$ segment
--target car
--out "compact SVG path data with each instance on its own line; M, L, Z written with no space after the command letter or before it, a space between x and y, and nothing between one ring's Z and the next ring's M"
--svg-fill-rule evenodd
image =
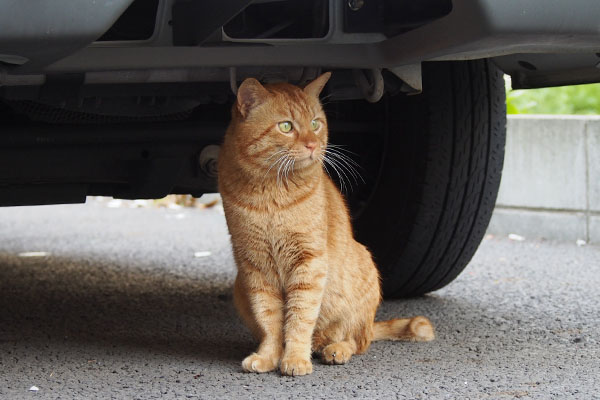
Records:
M237 87L248 76L267 82L284 81L302 85L326 71L334 72L322 99L329 118L331 142L342 146L359 168L342 170L336 179L349 202L357 239L370 248L381 272L384 295L391 297L415 296L435 290L451 282L465 267L481 242L493 210L501 177L506 130L504 73L510 75L515 89L600 82L600 7L596 0L267 0L103 0L35 2L5 0L0 5L0 205L5 206L84 202L89 195L131 199L160 198L172 193L198 196L216 191L216 159Z

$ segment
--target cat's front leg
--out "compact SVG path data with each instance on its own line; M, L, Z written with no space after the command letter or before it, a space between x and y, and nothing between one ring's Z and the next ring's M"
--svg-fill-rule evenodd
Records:
M309 262L296 267L288 277L285 287L285 315L284 332L285 348L280 367L282 374L290 376L312 374L311 351L311 344L313 332L319 315L326 279L327 273L325 260L321 258L315 258Z
M278 366L283 350L283 312L284 306L282 293L263 272L247 262L242 267L236 279L234 290L234 302L238 311L254 335L260 342L258 349L243 360L242 366L245 371L258 373L272 371Z

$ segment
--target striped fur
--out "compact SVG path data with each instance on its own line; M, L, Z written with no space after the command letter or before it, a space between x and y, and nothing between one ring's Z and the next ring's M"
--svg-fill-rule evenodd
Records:
M311 352L319 352L326 363L339 364L347 362L353 354L366 352L372 340L395 339L424 341L433 339L433 327L424 316L374 323L375 314L381 298L379 276L368 249L354 240L348 211L342 195L323 169L323 158L327 143L327 122L318 97L329 76L327 72L302 89L288 84L262 85L253 79L246 80L239 88L237 101L232 110L232 120L226 134L219 158L219 185L232 242L234 256L238 269L234 290L234 302L243 320L260 343L257 351L245 358L242 364L245 371L264 372L279 368L284 375L304 375L312 372ZM281 132L278 123L290 120L295 128L289 133ZM315 118L320 127L314 132L310 124Z

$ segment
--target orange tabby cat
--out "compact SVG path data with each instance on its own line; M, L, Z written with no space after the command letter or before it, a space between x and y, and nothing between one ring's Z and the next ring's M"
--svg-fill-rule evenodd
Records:
M319 352L327 364L345 364L353 354L366 352L372 340L389 339L428 341L434 339L433 326L425 317L374 322L375 313L381 298L378 272L367 249L354 240L348 211L342 196L322 167L328 136L327 122L318 97L331 74L325 73L302 89L286 83L262 86L256 79L246 79L239 88L229 127L219 157L219 185L238 269L234 290L234 302L243 319L260 343L258 350L243 360L242 366L245 371L264 372L280 367L281 373L288 375L304 375L312 372L311 352Z

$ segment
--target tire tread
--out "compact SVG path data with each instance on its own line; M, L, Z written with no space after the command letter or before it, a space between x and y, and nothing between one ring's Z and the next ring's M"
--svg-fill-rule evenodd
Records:
M386 257L393 267L383 268L385 296L408 297L422 294L441 288L451 281L463 270L474 254L484 235L492 213L498 191L503 160L506 118L505 113L503 79L499 71L485 59L467 62L441 63L428 67L429 78L424 89L437 95L428 97L426 116L427 122L421 156L421 166L424 170L415 185L412 208L416 211L402 250L393 257Z

